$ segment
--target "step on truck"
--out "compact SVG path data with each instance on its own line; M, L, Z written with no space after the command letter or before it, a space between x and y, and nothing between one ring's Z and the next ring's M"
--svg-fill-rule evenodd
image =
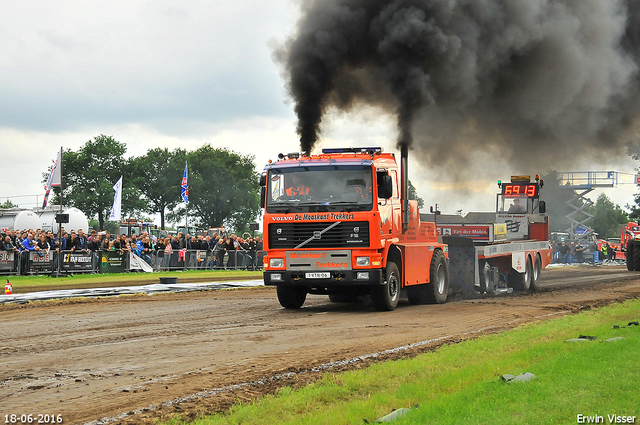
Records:
M410 304L445 303L449 292L448 246L437 236L435 222L421 222L416 201L409 201L407 197L407 148L401 150L400 170L394 155L376 147L323 149L321 154L309 155L302 153L280 154L278 160L267 164L261 177L261 205L264 209L264 283L276 286L279 303L287 309L298 309L304 304L307 294L326 294L333 302L350 302L362 295L370 295L376 310L394 310L399 301L401 290L405 290Z
M463 217L456 215L450 216L434 215L438 234L449 247L451 282L453 289L497 294L515 291L538 290L541 270L552 262L552 250L548 239L549 225L545 202L538 199L544 183L537 174L533 182L529 176L512 176L509 183L498 182L499 192L496 196L496 206L495 213L470 213Z

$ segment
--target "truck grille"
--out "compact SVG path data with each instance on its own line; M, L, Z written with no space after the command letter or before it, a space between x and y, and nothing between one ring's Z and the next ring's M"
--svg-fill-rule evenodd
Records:
M365 221L359 221L357 222L342 222L329 230L321 234L325 229L335 223L329 222L297 223L273 223L269 224L268 232L269 240L269 249L289 249L294 248L309 239L314 237L300 249L325 248L352 247L369 247L369 223Z

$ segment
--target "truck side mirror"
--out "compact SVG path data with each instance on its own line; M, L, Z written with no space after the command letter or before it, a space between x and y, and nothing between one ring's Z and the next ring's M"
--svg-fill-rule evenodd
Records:
M259 181L259 185L263 187L266 186L266 173L265 175L264 173L260 175Z
M388 174L380 175L379 173L378 178L378 184L377 188L378 192L378 198L384 199L388 199L392 197L393 192L392 179Z
M266 194L266 190L265 186L262 186L260 192L260 206L261 208L265 208Z
M546 205L545 201L539 201L538 208L539 213L542 214L546 213Z

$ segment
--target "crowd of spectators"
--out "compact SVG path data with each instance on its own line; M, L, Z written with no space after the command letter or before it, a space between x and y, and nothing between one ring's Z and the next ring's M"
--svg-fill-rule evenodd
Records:
M53 252L53 266L55 271L58 264L58 255L59 251L81 252L116 251L123 253L132 252L141 258L150 265L162 270L177 268L206 268L213 269L226 268L256 270L262 267L262 252L263 246L260 237L250 237L246 239L234 235L192 236L188 234L179 233L172 237L158 238L145 232L139 235L133 233L130 238L126 234L112 235L108 232L97 232L93 229L88 236L81 230L68 232L61 228L61 237L49 231L38 230L9 231L0 233L0 251L11 251L16 253L15 262L20 256L21 274L28 274L29 260L32 251L41 256L48 252ZM99 256L95 253L93 263L96 269ZM225 264L225 253L227 259Z
M585 262L585 248L579 240L568 243L564 241L558 243L553 239L551 243L552 251L552 255L553 263L581 263ZM599 256L600 260L614 260L616 257L616 248L608 243L610 242L605 242L599 250Z

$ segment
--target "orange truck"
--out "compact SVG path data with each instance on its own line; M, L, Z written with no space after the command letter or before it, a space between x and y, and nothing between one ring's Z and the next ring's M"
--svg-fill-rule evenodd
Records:
M327 294L333 302L352 301L361 295L370 295L377 310L386 311L396 309L402 289L406 291L410 304L445 303L449 292L448 247L437 237L435 222L421 222L416 201L409 201L407 195L407 150L402 148L400 170L394 155L377 148L324 148L321 154L308 156L303 153L280 154L278 161L268 163L261 178L261 200L264 211L263 233L264 237L264 284L276 286L279 303L285 308L298 309L304 304L307 294Z
M449 294L449 277L452 270L452 285L464 288L484 287L484 292L503 286L497 276L506 270L518 289L535 288L540 270L551 261L551 249L547 240L548 226L545 214L526 214L539 194L539 183L521 182L503 186L510 191L505 198L513 200L522 196L524 212L504 213L502 227L525 237L520 224L522 218L528 219L526 237L487 244L475 247L473 239L453 234L439 235L435 221L421 221L416 201L408 201L407 150L402 148L399 167L393 154L383 152L381 148L336 148L323 150L321 154L308 156L303 153L280 154L278 161L268 163L261 177L261 204L264 209L264 283L276 286L279 303L285 308L298 309L304 304L307 294L325 294L334 302L355 301L360 295L370 295L376 309L386 311L396 309L401 292L405 292L410 304L445 303Z

